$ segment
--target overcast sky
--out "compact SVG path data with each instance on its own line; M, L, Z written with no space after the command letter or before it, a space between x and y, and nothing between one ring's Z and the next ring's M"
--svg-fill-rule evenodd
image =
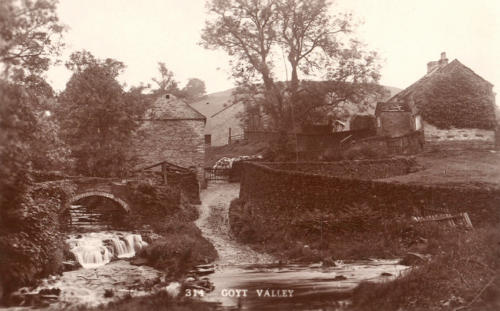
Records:
M60 0L58 11L61 21L70 28L65 35L67 47L63 56L64 62L72 51L87 49L99 58L114 58L124 62L127 68L120 80L130 86L150 82L151 78L158 75L157 62L162 61L174 72L182 87L188 78L196 77L205 81L208 92L222 91L233 86L229 77L228 58L223 52L206 50L198 44L206 15L205 0ZM349 11L365 23L359 27L358 34L370 48L378 51L383 61L381 84L405 88L425 74L427 61L438 59L441 52L446 52L450 61L456 58L495 85L496 93L500 87L500 0L337 0L337 7L345 11ZM62 65L49 70L49 80L56 90L62 90L71 74Z

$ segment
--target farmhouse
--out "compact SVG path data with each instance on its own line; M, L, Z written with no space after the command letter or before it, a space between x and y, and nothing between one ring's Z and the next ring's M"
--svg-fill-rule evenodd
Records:
M139 133L134 142L134 154L140 164L140 167L145 167L165 161L184 167L196 169L199 182L203 182L204 151L204 130L206 119L203 115L183 101L170 94L166 94L156 99L154 103L146 112L141 122Z
M427 74L419 80L391 98L385 103L379 103L376 108L377 128L377 134L389 137L401 136L416 130L423 130L426 144L434 144L456 146L492 147L495 141L495 130L496 126L495 113L495 95L492 90L493 85L475 73L456 59L449 63L444 51L438 61L432 61L427 64Z

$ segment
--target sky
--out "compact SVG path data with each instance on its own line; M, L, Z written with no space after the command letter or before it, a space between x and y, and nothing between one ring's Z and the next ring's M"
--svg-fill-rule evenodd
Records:
M58 8L59 19L69 28L65 35L66 46L61 59L66 61L71 52L86 49L99 58L113 58L124 62L127 67L120 80L130 86L151 82L151 78L158 76L158 62L164 62L173 73L182 87L189 78L195 77L205 81L208 93L220 91L233 87L229 72L229 58L224 52L205 49L199 45L201 33L207 14L204 0L60 0ZM425 74L427 62L439 59L441 52L446 52L450 62L455 58L495 85L495 92L500 91L500 0L336 0L336 10L353 13L354 17L363 23L357 29L358 35L369 49L378 51L382 61L381 84L401 88L407 87ZM64 66L60 65L52 68L48 73L48 80L57 91L63 90L71 74Z

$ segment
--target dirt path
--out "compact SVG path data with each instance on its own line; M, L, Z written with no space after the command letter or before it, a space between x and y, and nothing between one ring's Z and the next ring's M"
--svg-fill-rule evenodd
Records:
M201 198L202 204L199 206L200 216L196 223L204 235L214 246L219 254L219 258L216 263L219 266L241 264L270 263L274 262L273 257L269 255L258 253L248 247L237 242L229 236L229 230L228 213L230 201L239 196L239 184L235 183L210 183L207 189L201 191Z

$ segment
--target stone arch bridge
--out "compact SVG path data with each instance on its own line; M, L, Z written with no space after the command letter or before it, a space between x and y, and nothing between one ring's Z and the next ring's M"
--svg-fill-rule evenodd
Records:
M128 180L117 179L113 178L78 177L69 179L76 185L76 189L72 196L71 195L65 203L64 208L68 208L73 203L81 199L92 196L98 196L110 199L116 202L123 210L123 211L128 213L130 209L129 189L127 185Z
M64 203L61 209L61 213L64 223L68 230L81 229L115 229L120 227L124 218L132 210L132 203L130 199L130 188L126 184L134 180L125 180L113 178L77 177L67 177L62 180L71 184L74 190ZM91 198L90 205L88 201L84 204L78 204L81 199ZM114 202L116 204L111 204L101 198L105 198Z

